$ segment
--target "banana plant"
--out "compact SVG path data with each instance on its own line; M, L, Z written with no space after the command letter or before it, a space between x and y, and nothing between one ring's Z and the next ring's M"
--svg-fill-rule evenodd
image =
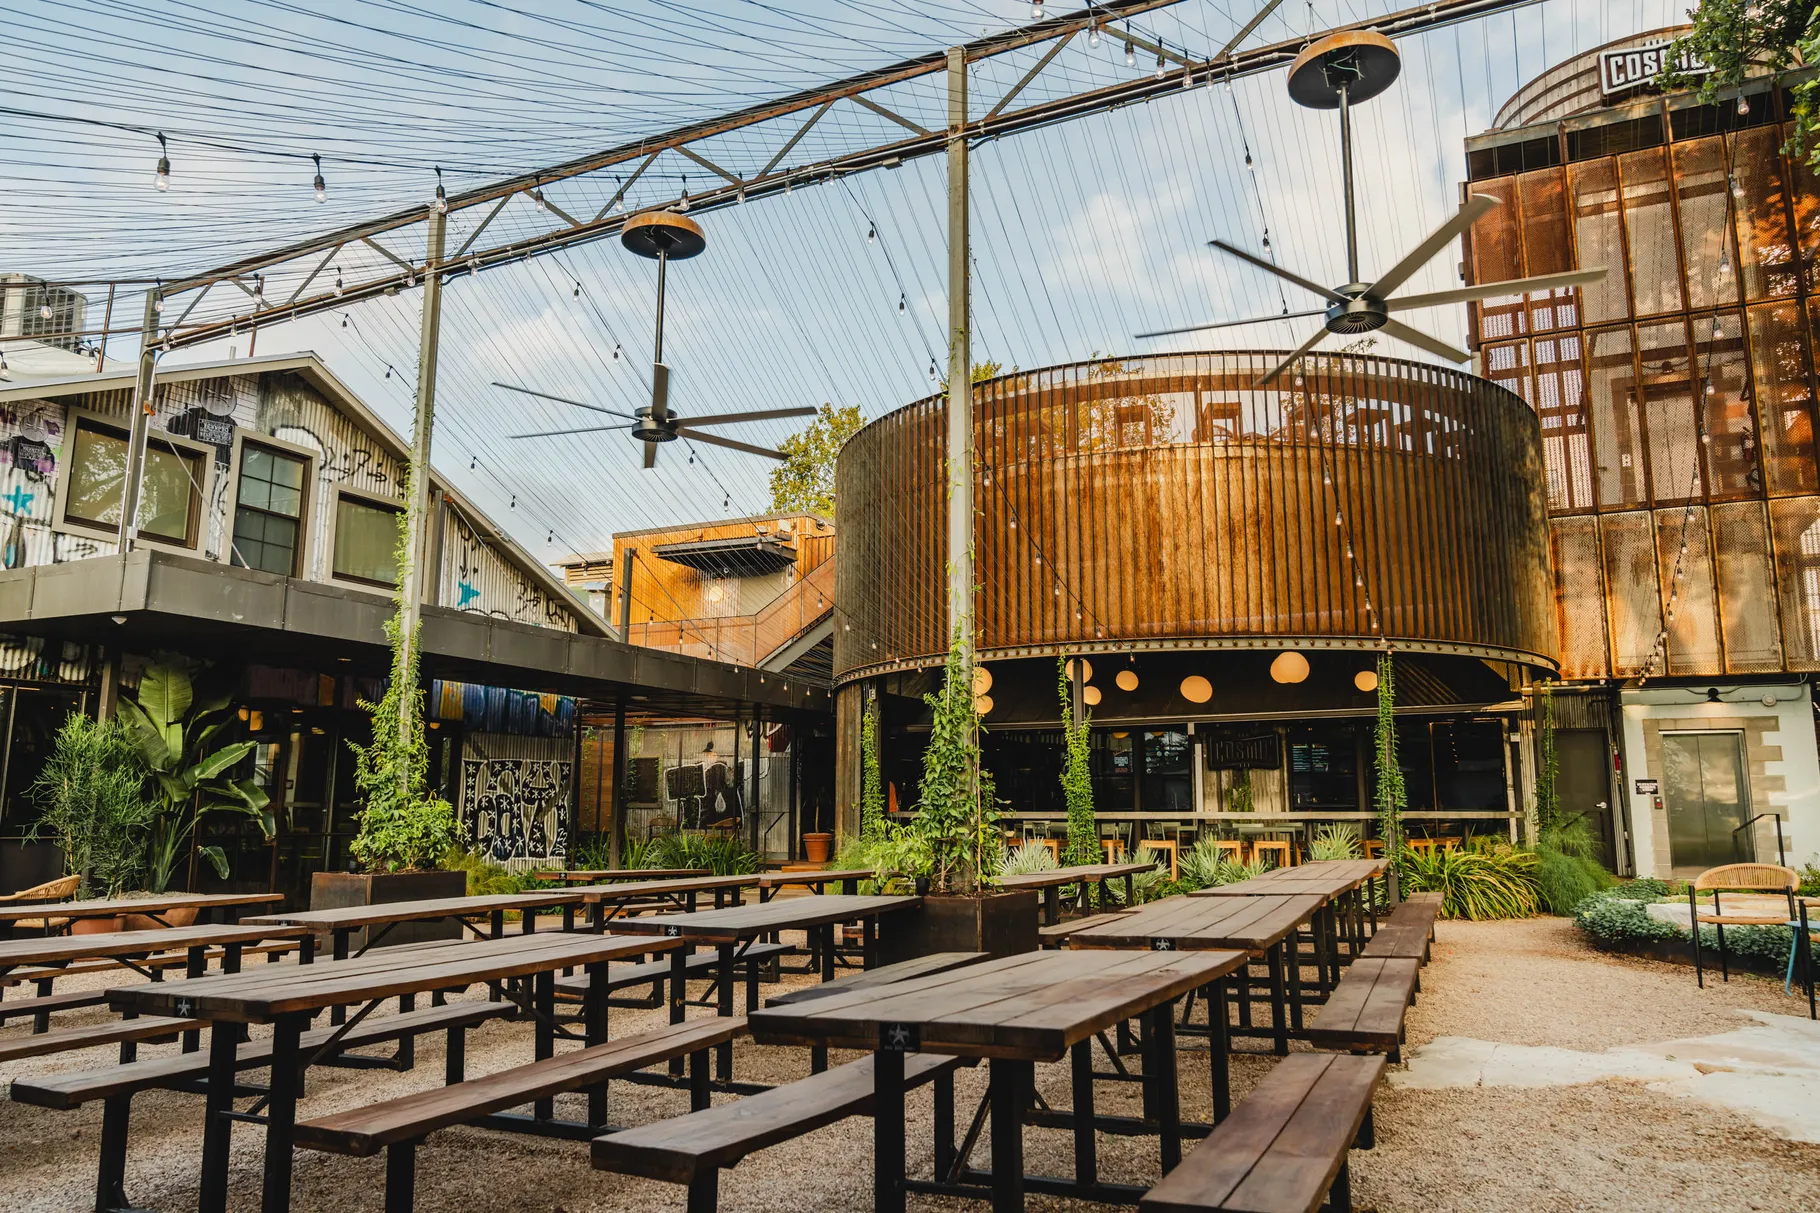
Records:
M267 840L276 834L269 796L250 779L231 777L228 773L257 746L252 740L216 747L218 739L233 723L228 692L199 696L186 667L167 660L147 665L134 698L122 698L116 708L153 775L162 805L152 827L147 881L154 893L165 891L181 855L206 813L235 812L255 818ZM228 876L227 856L218 845L197 848L222 879Z

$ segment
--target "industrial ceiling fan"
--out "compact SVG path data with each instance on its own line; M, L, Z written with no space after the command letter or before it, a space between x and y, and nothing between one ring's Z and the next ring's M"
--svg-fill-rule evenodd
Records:
M622 244L634 253L658 261L658 288L651 403L632 414L495 380L493 386L625 419L627 423L509 435L514 439L529 439L629 429L632 438L644 443L643 468L654 468L659 444L682 438L779 460L787 458L779 451L704 432L699 427L756 421L815 416L817 409L802 407L682 417L668 407L669 368L663 361L663 326L667 262L690 258L705 250L705 235L699 226L680 214L657 211L632 218L622 230Z
M1345 30L1311 43L1291 65L1287 83L1291 99L1307 108L1339 110L1344 190L1348 282L1329 288L1219 239L1210 245L1327 300L1326 308L1242 320L1219 322L1137 334L1142 339L1298 317L1323 316L1323 326L1258 381L1256 387L1268 385L1310 351L1329 333L1350 336L1380 331L1455 363L1467 363L1470 354L1390 317L1392 312L1580 285L1604 279L1604 267L1481 284L1418 295L1395 295L1396 290L1481 216L1501 203L1488 195L1473 195L1459 212L1372 283L1360 282L1352 161L1350 106L1381 94L1400 73L1400 57L1392 40L1373 32Z

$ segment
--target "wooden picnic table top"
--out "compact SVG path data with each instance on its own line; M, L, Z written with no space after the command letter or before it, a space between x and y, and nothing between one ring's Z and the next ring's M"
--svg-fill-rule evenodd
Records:
M1148 863L1126 862L1067 866L1044 871L1001 877L998 882L1001 887L1012 889L1049 887L1077 883L1096 883L1153 870L1156 865Z
M640 881L708 875L710 870L701 868L659 868L655 869L573 869L538 871L534 873L536 879L560 881L566 884L611 882L621 880L636 880Z
M1147 948L1158 950L1217 948L1238 948L1256 954L1275 946L1324 906L1326 898L1312 893L1284 893L1222 898L1173 897L1145 905L1109 921L1069 933L1068 942L1073 948Z
M418 920L483 915L495 911L518 910L579 903L582 899L577 890L554 890L528 893L496 894L389 902L315 910L283 911L242 918L243 923L303 925L320 930L346 929Z
M790 898L713 910L655 915L641 919L615 920L614 931L668 936L706 942L732 942L780 930L803 929L909 909L921 905L921 898L904 895L855 895L832 894L806 898Z
M120 898L79 901L8 903L0 907L0 922L24 919L101 917L125 914L157 914L174 909L195 908L199 909L273 903L284 899L280 893L238 893L216 894L171 893L139 898Z
M258 966L236 973L110 989L109 1001L117 1010L252 1023L268 1023L283 1015L540 973L666 951L679 945L668 940L586 932L547 932L496 939L420 944L373 950L356 959L319 961L309 966Z
M1075 1043L1237 970L1247 959L1241 951L1177 953L1048 950L995 959L924 977L751 1012L747 1020L754 1040L762 1044L824 1045L871 1050L886 1048L977 1057L1056 1061Z
M310 933L306 927L202 924L184 927L0 940L0 973L22 964L59 964L75 960L144 955L201 946L254 943L271 940L300 938Z
M579 895L588 903L634 900L638 898L723 889L757 887L760 877L755 873L727 875L710 875L671 879L572 887L566 893Z
M868 880L877 879L874 869L860 868L859 869L811 870L767 872L759 876L758 887L765 890L794 885L823 885L836 882Z
M1277 868L1251 879L1194 891L1188 895L1199 897L1248 896L1257 894L1299 892L1319 893L1331 897L1349 891L1382 874L1386 863L1380 858L1336 861L1318 861L1298 866Z

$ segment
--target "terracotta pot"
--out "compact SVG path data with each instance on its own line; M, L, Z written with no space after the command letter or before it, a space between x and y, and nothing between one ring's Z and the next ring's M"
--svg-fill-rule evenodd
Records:
M146 914L128 914L123 916L122 930L146 930L192 926L195 923L199 912L197 907L179 907L164 911L159 916L163 921Z
M98 916L77 918L70 920L70 934L75 935L99 934L114 932L123 929L123 920L121 916Z
M825 864L830 860L833 848L834 834L825 832L810 832L802 834L802 841L807 861L814 864Z

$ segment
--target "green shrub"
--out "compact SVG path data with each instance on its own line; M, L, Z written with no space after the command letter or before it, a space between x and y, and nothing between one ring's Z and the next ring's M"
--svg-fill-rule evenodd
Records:
M1585 899L1573 914L1576 925L1590 936L1596 945L1611 946L1664 941L1689 942L1689 932L1678 924L1649 914L1646 902L1632 900L1630 895L1639 885L1666 887L1662 881L1644 878ZM1792 933L1786 926L1733 926L1725 931L1725 950L1730 956L1758 961L1774 968L1786 964ZM1710 963L1716 964L1719 944L1717 926L1703 923L1700 938Z
M150 773L126 727L118 721L98 722L72 711L57 735L54 746L30 792L43 814L26 836L34 842L43 830L50 830L63 853L67 873L80 877L77 898L114 896L133 887L146 867L152 829L159 816L160 804L145 795L145 785Z
M1056 870L1059 865L1049 848L1039 843L1029 842L1003 852L996 871L999 876L1023 875Z
M912 888L916 879L929 874L931 859L927 842L915 831L899 823L887 821L872 838L847 838L833 859L835 869L868 869L875 873L874 881L861 881L860 891L864 894L907 891Z
M1209 887L1221 882L1217 878L1220 866L1224 862L1224 853L1218 845L1218 840L1209 835L1199 838L1193 846L1180 855L1178 862L1178 883L1184 890L1191 891Z
M1820 896L1820 856L1816 856L1805 864L1801 870L1801 881L1799 889L1799 893L1804 896Z
M610 836L605 833L595 833L588 836L571 850L568 856L568 866L581 870L609 870L612 866Z
M732 835L712 834L669 834L654 838L639 856L642 862L635 866L651 868L704 869L713 875L732 875L758 872L761 857L741 839Z
M1168 881L1168 869L1166 858L1156 866L1142 872L1134 873L1132 878L1133 900L1131 904L1140 904L1169 895L1166 891L1178 887L1177 883ZM1123 879L1107 880L1102 883L1102 902L1110 895L1110 900L1125 905L1125 883ZM1149 848L1140 848L1140 855ZM1156 856L1158 852L1150 851L1149 855ZM1139 859L1133 862L1143 862Z
M1648 901L1658 900L1671 894L1672 888L1668 882L1652 877L1640 877L1620 882L1610 890L1612 895Z
M1314 862L1361 859L1362 851L1357 831L1349 825L1334 823L1321 827L1311 840L1309 846L1309 859Z
M1407 850L1401 861L1403 893L1438 892L1443 895L1443 916L1479 920L1527 917L1536 913L1538 894L1535 853L1508 848L1500 850L1437 849L1427 854Z
M439 865L444 870L466 872L466 893L471 896L490 895L506 895L525 891L536 883L529 873L515 873L486 859L483 854L452 848L442 855Z
M1594 860L1583 856L1565 853L1543 844L1536 851L1536 873L1541 904L1553 915L1570 916L1585 899L1611 886L1616 879Z

